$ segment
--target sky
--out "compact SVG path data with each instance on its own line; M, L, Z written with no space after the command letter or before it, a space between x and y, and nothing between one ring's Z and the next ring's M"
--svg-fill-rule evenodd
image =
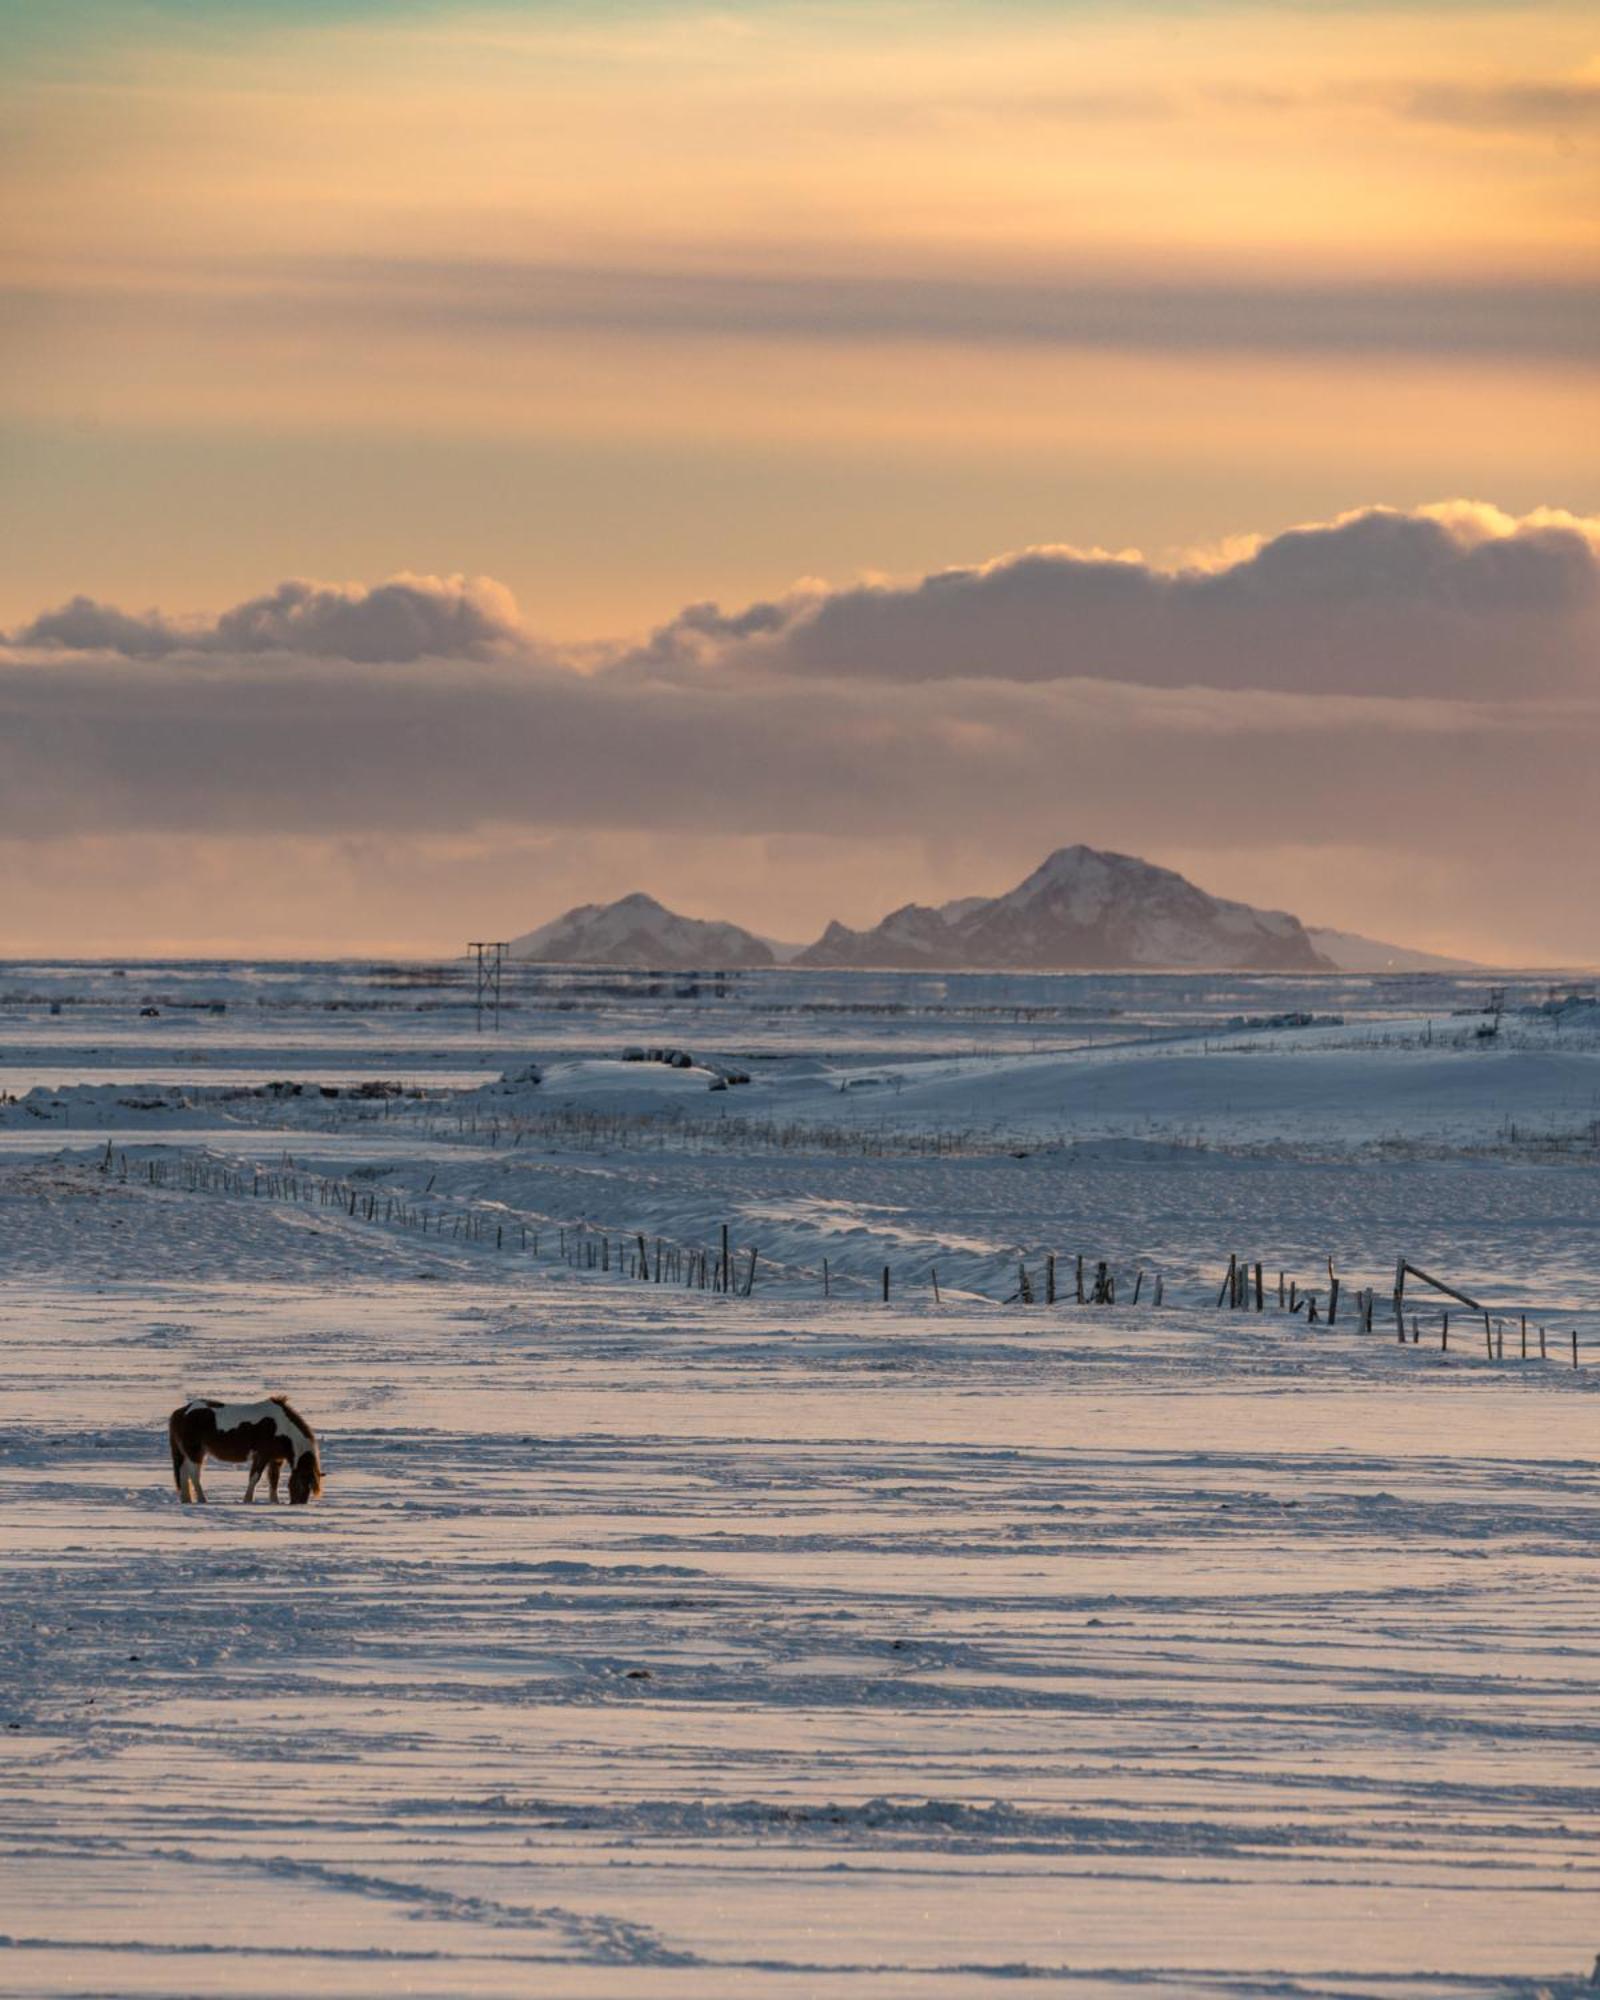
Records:
M1584 4L990 0L433 4L413 0L0 0L0 952L446 952L633 889L782 938L1012 884L1051 848L1081 839L1180 868L1208 888L1323 922L1504 963L1600 963L1600 457L1597 447L1600 30Z

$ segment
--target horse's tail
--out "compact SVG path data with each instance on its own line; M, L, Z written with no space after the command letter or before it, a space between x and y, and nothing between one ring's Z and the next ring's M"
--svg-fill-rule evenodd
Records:
M187 1456L181 1437L180 1428L183 1410L176 1410L169 1419L169 1435L175 1484L180 1495L184 1494L183 1469Z

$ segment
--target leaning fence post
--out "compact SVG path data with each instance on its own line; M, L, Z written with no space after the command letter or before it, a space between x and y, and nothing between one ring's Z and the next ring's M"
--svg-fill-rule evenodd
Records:
M882 1297L884 1302L888 1302L890 1297L890 1266L886 1264L882 1269Z

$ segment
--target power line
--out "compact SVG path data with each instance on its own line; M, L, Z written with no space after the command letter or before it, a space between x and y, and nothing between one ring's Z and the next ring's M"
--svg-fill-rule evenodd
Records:
M475 993L476 1029L482 1033L486 1006L490 1012L492 1029L498 1033L500 1022L503 960L508 948L508 941L471 941L468 946L468 952L474 955L476 976Z

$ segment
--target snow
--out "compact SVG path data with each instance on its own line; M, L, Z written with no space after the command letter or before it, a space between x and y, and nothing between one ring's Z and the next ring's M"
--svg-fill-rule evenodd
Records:
M368 973L304 972L267 1035L254 1008L207 1019L204 1046L229 1087L153 1082L166 1050L96 971L48 977L104 993L92 1030L21 1009L4 1046L20 1078L49 1044L66 1085L0 1108L0 1885L0 1994L732 1996L981 1996L1011 1983L1075 1994L1576 1998L1600 1949L1599 1158L1600 1035L1579 1017L1508 1016L1487 1043L1443 982L1423 1010L1323 981L1304 1006L1343 1022L1298 1030L1228 1025L1280 1011L1277 982L1146 1004L1141 984L1056 980L1058 1046L1030 1049L1007 986L961 986L936 1005L919 979L749 987L696 1008L598 995L502 1050L540 1084L479 1089L460 1024L360 1006ZM176 1504L164 1420L190 1395L248 1403L283 1390L318 1432L327 1491L312 1507L238 1506L246 1469L208 1464L209 1508ZM1308 1283L1387 1286L1400 1253L1486 1301L1505 1341L1490 1359L1480 1323L1417 1297L1417 1342L1283 1314L1217 1311L1218 1265L1233 1250ZM722 1223L761 1259L750 1298L569 1265L559 1240L715 1244ZM328 1076L349 1027L386 1075L436 1031L458 1084L411 1098L254 1094L269 1078ZM1005 1304L1049 1252L1165 1276L1163 1307ZM119 1081L73 1089L72 1066L95 1041L116 1046ZM690 1047L695 1069L618 1061L624 1041ZM825 1013L762 1012L772 992L827 994ZM757 1045L749 1087L708 1089Z

